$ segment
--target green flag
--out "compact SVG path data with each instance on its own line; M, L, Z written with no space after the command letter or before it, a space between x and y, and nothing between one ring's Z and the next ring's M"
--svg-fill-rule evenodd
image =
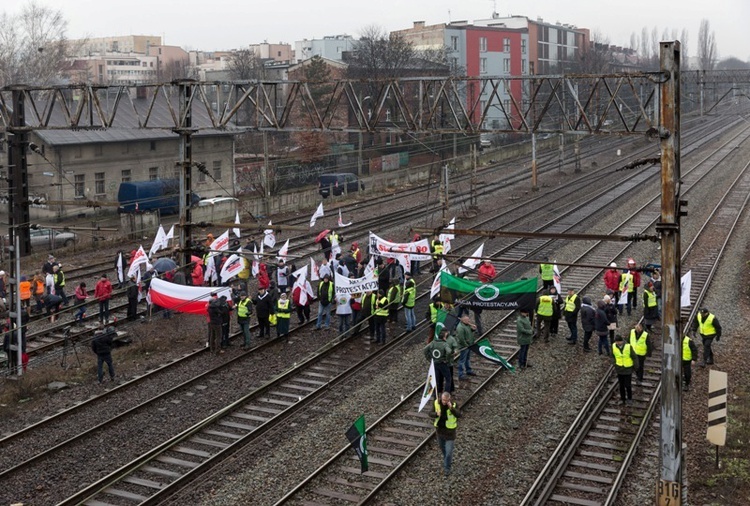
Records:
M434 338L437 339L441 331L445 329L451 332L454 330L458 322L458 320L454 313L450 313L442 309L437 308L437 318L435 326Z
M513 366L495 352L489 340L485 336L469 347L471 350L492 362L503 366L507 369L511 371L515 370Z
M356 452L361 464L361 472L363 473L368 471L367 440L366 435L364 415L361 415L347 431L346 436L348 440Z
M487 283L460 278L445 272L441 272L441 300L460 306L469 307L469 308L510 310L523 309L533 310L536 298L537 278L528 279L509 282Z

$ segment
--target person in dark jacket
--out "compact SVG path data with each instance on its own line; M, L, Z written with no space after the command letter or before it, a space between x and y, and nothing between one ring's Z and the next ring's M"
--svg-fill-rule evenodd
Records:
M597 302L597 307L595 317L595 331L598 337L598 355L609 354L609 348L610 346L608 338L609 330L609 322L606 311L606 305L605 301L601 300Z
M689 391L692 377L692 365L698 355L697 347L691 338L687 335L683 336L682 351L682 367L684 382L683 391Z
M578 335L578 316L581 306L581 297L577 294L575 292L573 288L569 288L567 297L564 299L563 306L563 314L570 331L570 336L567 340L569 344L574 345L577 343Z
M222 295L219 299L219 307L221 314L222 333L221 334L221 348L224 349L230 346L229 337L230 325L232 308L228 300L226 295Z
M128 301L127 314L127 321L134 321L137 316L137 308L139 291L135 276L131 276L126 284L126 292Z
M553 314L551 319L549 323L550 325L550 333L552 337L557 337L559 326L559 320L561 317L561 308L563 303L562 299L555 286L554 285L549 288L549 294L553 300Z
M696 317L692 325L692 331L694 336L697 331L700 334L703 346L703 356L699 366L703 367L714 363L712 348L712 343L714 339L719 343L722 333L722 328L717 317L706 308L701 308Z
M97 356L97 377L100 384L103 382L103 366L106 362L111 380L115 382L115 372L111 352L113 347L113 343L116 332L113 327L106 327L100 324L100 329L96 332L92 342L92 349Z
M208 324L209 346L210 353L219 354L224 352L220 349L220 345L222 325L222 315L219 301L215 293L208 303L207 308L209 322Z
M618 377L619 390L622 404L632 405L632 380L633 366L638 363L638 358L632 346L628 343L626 343L621 335L615 336L615 343L612 347L612 352L613 360Z
M437 440L443 456L443 465L445 477L450 474L457 427L457 419L461 415L456 403L451 401L451 394L447 392L443 392L439 399L434 400L434 412L437 417L434 422L436 429Z
M653 285L650 281L644 289L643 296L643 315L644 325L647 331L651 334L653 326L659 318L658 300Z
M259 288L257 295L253 299L253 304L255 305L259 326L259 338L268 337L270 338L270 327L269 318L274 312L275 301L264 288Z
M527 360L529 347L532 342L533 332L529 318L529 309L521 309L517 321L517 342L520 347L518 362L519 368L523 369L531 367Z
M589 342L595 328L595 322L596 310L592 305L591 297L585 296L582 300L582 304L580 312L581 320L581 324L584 332L583 341L583 350L587 352L592 350L590 349ZM575 344L574 342L569 344Z
M42 299L46 312L45 314L50 317L50 322L55 322L56 314L60 311L62 304L62 298L56 295L49 294L45 294Z
M607 290L607 293L603 299L605 303L605 310L609 323L609 338L610 342L609 347L615 344L615 333L617 329L617 325L619 312L616 304L613 298L614 294L611 290Z
M332 304L334 297L334 285L330 278L327 274L318 285L318 304L319 302L318 312L315 330L321 330L321 323L323 329L328 329L330 324Z
M454 389L452 374L455 353L457 350L457 344L454 338L449 335L449 331L445 329L440 332L438 339L435 339L424 348L424 352L425 358L429 361L434 361L436 388L438 398L444 392L453 393Z

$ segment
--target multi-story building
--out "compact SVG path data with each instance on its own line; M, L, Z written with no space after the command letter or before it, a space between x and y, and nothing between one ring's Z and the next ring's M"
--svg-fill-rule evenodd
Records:
M292 59L292 52L291 45L286 43L270 44L266 42L262 43L249 45L248 48L254 51L258 57L264 60L272 60L276 62L290 62Z
M69 41L69 56L84 56L103 53L135 53L146 54L151 46L158 46L162 45L162 40L161 36L147 35L129 35L125 36L101 37Z
M87 68L86 72L77 74L85 77L88 82L111 85L127 85L152 83L158 81L158 57L137 53L107 53L103 54L78 57L71 63L76 67L83 65Z
M309 59L315 56L320 56L329 60L343 61L343 53L353 51L356 41L351 35L341 34L343 35L326 36L321 39L305 39L295 42L294 58L295 64Z
M528 59L529 38L526 29L513 29L497 26L478 26L462 21L426 26L424 22L418 21L412 28L394 32L413 44L417 50L445 50L447 58L454 74L470 77L506 77L527 75L529 70ZM497 89L497 96L493 95L491 88L482 88L478 82L469 81L465 91L466 106L473 120L478 123L483 112L487 109L483 128L500 128L520 113L513 103L522 108L522 82L512 80Z
M571 24L549 23L540 18L533 20L525 16L500 17L495 14L492 18L473 21L476 26L497 27L512 29L524 29L528 30L529 45L528 49L529 73L539 75L559 73L574 70L581 50L589 47L590 34L588 29L577 27Z

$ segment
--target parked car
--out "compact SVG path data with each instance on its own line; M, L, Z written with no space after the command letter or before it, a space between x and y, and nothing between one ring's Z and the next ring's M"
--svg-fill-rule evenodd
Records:
M48 248L54 244L54 248L65 247L73 245L78 239L76 234L72 232L55 230L42 228L30 230L30 241L32 248Z
M319 177L319 193L324 198L328 197L331 190L335 196L342 195L345 191L348 193L356 193L360 188L364 190L364 183L360 183L356 175L349 173L340 173L338 174L324 174Z
M179 210L179 180L153 180L150 181L121 182L118 193L119 213L127 213L153 211L157 210L162 214L177 214ZM192 192L190 205L195 206L201 198L198 194Z

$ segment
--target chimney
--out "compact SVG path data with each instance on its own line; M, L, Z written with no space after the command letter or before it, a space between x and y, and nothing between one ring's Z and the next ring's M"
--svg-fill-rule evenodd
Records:
M413 24L413 28L424 28L425 26L425 21L414 21Z

